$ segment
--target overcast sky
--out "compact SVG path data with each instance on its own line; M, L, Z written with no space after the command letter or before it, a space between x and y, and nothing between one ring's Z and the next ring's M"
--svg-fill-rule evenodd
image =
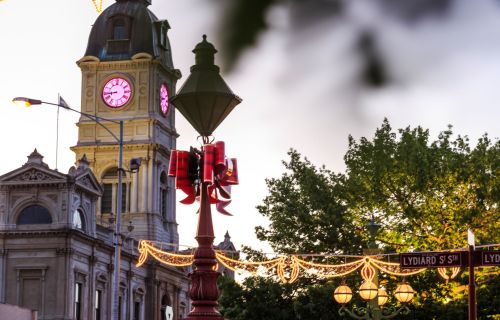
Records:
M500 6L496 0L454 1L450 11L440 16L430 16L413 23L404 23L382 12L372 1L355 0L348 2L346 13L339 19L324 19L298 31L291 26L288 7L274 7L267 16L271 29L260 37L257 46L246 52L233 73L223 75L230 88L244 100L214 133L215 137L226 142L226 155L238 158L240 185L233 188L233 202L228 208L235 216L227 217L214 212L216 242L222 241L227 229L238 249L243 243L268 250L265 244L258 243L254 234L254 226L267 223L254 209L266 195L265 177L279 177L284 170L281 163L292 146L318 166L323 165L334 171L342 171L348 135L371 137L384 118L388 118L393 128L419 125L430 129L433 139L451 123L456 133L467 135L474 141L486 132L493 138L500 136L500 88ZM72 107L79 108L81 84L80 71L75 62L83 56L91 26L97 17L91 0L2 0L0 4L0 124L2 159L0 163L0 175L12 170L27 162L25 157L37 148L51 168L56 168L56 109L49 106L23 108L12 106L11 99L16 96L25 96L55 102L59 92ZM153 0L152 11L161 19L167 19L172 28L169 32L175 67L182 71L183 77L178 83L178 89L187 76L195 58L191 51L205 33L210 41L218 48L217 32L219 13L212 1L202 0L167 1ZM376 34L381 55L385 58L391 81L384 88L370 89L359 85L360 56L355 54L356 34L367 29ZM58 170L66 173L76 159L68 147L76 145L78 115L61 110ZM177 215L181 244L195 245L196 207L178 204ZM198 146L197 134L177 112L178 149L188 149L190 145ZM105 8L115 1L104 0Z

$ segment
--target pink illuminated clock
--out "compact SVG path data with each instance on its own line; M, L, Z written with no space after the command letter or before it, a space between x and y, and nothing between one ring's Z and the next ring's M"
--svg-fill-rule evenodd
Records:
M160 108L164 116L165 115L166 115L168 111L169 107L168 94L168 90L166 84L161 84L160 89Z
M115 77L106 82L102 90L102 98L106 105L111 108L119 108L123 106L130 100L132 93L132 88L130 84L126 79L119 77Z

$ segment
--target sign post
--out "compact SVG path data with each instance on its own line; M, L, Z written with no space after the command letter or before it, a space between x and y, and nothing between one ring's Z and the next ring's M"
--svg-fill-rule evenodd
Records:
M469 320L476 320L476 293L475 284L474 265L475 265L474 261L475 239L474 234L470 228L468 230L468 243L469 247L468 256L469 264L468 262L469 268L469 295L468 300L469 304L468 308L469 310L468 315L469 313Z
M469 294L468 301L469 305L468 320L476 320L477 307L476 306L476 292L474 268L477 266L500 266L500 250L493 251L481 250L476 251L474 234L471 229L468 229L468 250L443 252L422 252L400 253L400 267L408 269L415 268L435 268L458 267L468 267L469 271L469 283L468 288ZM482 247L489 247L487 246L479 246Z
M404 253L400 254L400 268L430 268L453 267L459 267L466 266L468 261L467 256L465 251L456 251L452 252L426 252L408 253Z

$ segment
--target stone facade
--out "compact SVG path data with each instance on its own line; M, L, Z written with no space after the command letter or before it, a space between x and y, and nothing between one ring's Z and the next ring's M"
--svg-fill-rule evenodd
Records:
M124 182L123 221L131 221L135 228L136 235L142 239L174 243L178 243L175 203L175 190L172 179L166 179L171 150L175 148L178 135L175 128L175 109L168 105L168 96L163 110L160 92L161 87L165 88L167 95L173 95L176 89L176 82L181 76L180 71L174 68L167 34L169 27L167 20L158 20L148 8L149 2L142 0L120 0L102 12L93 25L85 54L77 63L82 73L81 96L81 112L103 119L99 123L85 115L81 116L77 124L79 131L77 144L71 148L75 152L76 160L86 155L90 167L99 181L111 188L112 197L116 198L117 181L107 174L116 171L118 165L119 141L119 121L123 122L123 161L125 171L131 159L142 158L140 169L137 173L125 173ZM125 79L130 86L128 99L122 106L115 106L105 99L105 86L111 79ZM98 219L108 220L110 214L116 211L114 207L104 208L99 201L97 207Z
M190 268L174 268L150 261L139 268L135 267L138 258L137 245L140 238L172 244L171 248L177 249L179 241L176 218L174 180L167 177L170 153L176 146L175 109L168 105L168 95L173 95L180 72L174 69L167 32L170 26L166 20L159 20L148 8L150 0L118 0L99 15L92 28L85 54L77 63L82 73L81 98L81 116L77 124L79 130L77 144L71 148L75 154L78 165L65 174L50 169L36 149L29 157L26 164L0 177L0 304L11 304L35 310L40 320L59 320L80 319L99 320L110 319L115 246L114 241L114 224L119 200L122 205L122 237L119 291L119 320L160 320L185 318L191 308L188 293L190 281L188 275ZM123 198L117 198L120 141L123 146L122 184ZM111 79L124 79L129 87L105 90ZM219 247L224 250L234 250L228 234ZM132 172L129 162L138 158L142 160L139 170ZM106 99L115 94L120 102L119 106ZM234 276L230 270L220 269L223 274ZM123 124L123 136L119 135L120 122Z
M39 319L109 319L111 310L109 304L111 292L110 287L113 269L113 225L96 223L96 209L102 189L85 159L81 159L78 167L70 169L69 174L63 174L49 168L42 160L42 156L35 150L28 158L28 162L21 167L0 177L0 302L20 306L37 311ZM121 319L165 319L165 309L171 306L175 319L184 317L190 309L188 294L189 281L183 269L167 267L153 262L139 268L135 267L138 257L136 240L133 231L125 236L122 249L120 292L120 302Z

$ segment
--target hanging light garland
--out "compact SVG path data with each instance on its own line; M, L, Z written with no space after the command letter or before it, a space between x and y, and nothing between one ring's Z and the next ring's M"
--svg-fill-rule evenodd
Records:
M136 266L139 267L144 264L147 259L148 255L152 256L156 260L164 264L177 267L181 267L190 266L193 262L193 254L181 254L169 252L155 247L154 242L145 240L141 240L139 244L139 254L140 252L139 260Z
M448 280L454 279L459 273L461 269L459 268L461 267L454 267L450 268L437 268L437 270L439 274L442 278L448 282Z
M404 277L422 272L426 268L416 269L401 269L398 263L385 262L376 256L349 256L357 258L356 260L340 264L335 264L321 263L309 261L296 255L285 255L275 258L262 261L243 261L234 259L224 255L222 251L216 251L216 261L228 269L238 272L246 272L251 275L266 274L276 274L279 279L284 283L292 283L297 280L301 271L320 278L328 278L341 277L351 273L361 268L361 275L366 282L370 282L376 272L375 268L383 272L391 275ZM187 254L173 253L158 247L159 244L152 241L141 240L139 244L139 250L140 256L137 265L138 267L144 264L149 255L163 264L178 267L190 266L193 261L193 254ZM338 256L328 256L324 255L323 257L340 257Z
M103 0L92 0L93 5L97 13L101 13L102 12L103 4Z

